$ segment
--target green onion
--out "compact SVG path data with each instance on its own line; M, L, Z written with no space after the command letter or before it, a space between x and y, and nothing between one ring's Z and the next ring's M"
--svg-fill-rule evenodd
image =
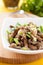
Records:
M6 30L7 34L10 34L11 32L7 30L7 32Z
M43 31L43 26L40 26L40 29L42 33Z
M31 36L30 37L31 33L29 32L28 31L26 35L29 39Z
M26 34L27 37L30 38L30 35Z
M19 42L17 38L14 38L14 41L17 45Z
M24 26L27 26L29 24L24 24Z
M43 26L40 26L38 29L39 31L43 33Z
M26 33L30 35L31 33L32 32L28 32Z
M23 32L18 33L21 35L23 35Z
M24 47L20 48L23 50L28 50L28 48Z
M17 27L21 26L21 24L19 23L17 23L16 26Z
M14 41L12 37L10 37L9 40L10 44L11 43Z

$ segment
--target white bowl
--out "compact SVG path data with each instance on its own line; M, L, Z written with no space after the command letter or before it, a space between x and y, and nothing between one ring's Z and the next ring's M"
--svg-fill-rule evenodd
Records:
M9 26L12 25L14 25L15 26L17 22L18 22L22 24L30 22L36 23L36 25L39 25L37 26L42 25L43 25L43 18L9 18L11 17L7 18L4 19L1 31L1 36L4 49L5 48L9 50L17 53L26 54L34 54L43 53L43 50L32 50L34 51L30 50L21 50L17 49L9 48L9 43L7 39L7 35L6 30L9 30Z

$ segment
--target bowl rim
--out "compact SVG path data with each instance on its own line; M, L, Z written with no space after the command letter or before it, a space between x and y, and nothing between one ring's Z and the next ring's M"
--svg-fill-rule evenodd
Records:
M12 52L20 53L20 54L38 54L38 53L43 53L43 50L19 50L19 49L15 49L15 48L13 49L13 48L9 48L8 46L6 46L4 44L6 40L3 40L3 27L5 22L3 22L3 24L2 24L2 28L1 28L1 39L2 39L3 46L5 49L12 51ZM4 21L7 19L11 19L11 17L5 18ZM12 19L15 19L15 18L12 18ZM22 18L22 19L24 19ZM17 19L17 18L16 18ZM7 43L7 42L6 43Z

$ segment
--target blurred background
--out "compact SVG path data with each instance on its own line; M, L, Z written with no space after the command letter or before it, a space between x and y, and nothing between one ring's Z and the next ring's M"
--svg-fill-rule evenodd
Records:
M0 12L15 12L17 10L22 10L26 12L31 13L34 15L36 15L40 17L43 17L43 0L0 0Z
M0 0L0 8L4 6L3 1L4 0Z
M15 12L15 10L19 10L20 7L24 0L0 0L0 12ZM11 3L12 3L12 4L11 5ZM17 9L17 7L18 7L18 8Z

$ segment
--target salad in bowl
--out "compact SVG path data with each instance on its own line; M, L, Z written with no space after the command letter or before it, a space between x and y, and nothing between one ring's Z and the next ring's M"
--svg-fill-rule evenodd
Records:
M1 33L2 41L4 48L5 48L14 52L25 54L34 54L43 52L43 21L42 23L43 19L38 19L40 18L36 19L38 18L17 18L19 19L15 18L7 18L5 19L4 20L4 24L3 22Z

